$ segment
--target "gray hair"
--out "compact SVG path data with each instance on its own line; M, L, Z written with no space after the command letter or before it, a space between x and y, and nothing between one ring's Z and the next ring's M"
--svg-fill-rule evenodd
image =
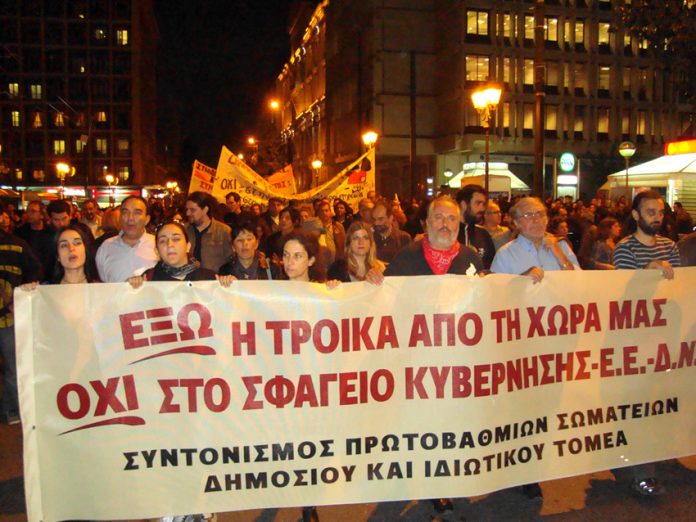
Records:
M523 197L511 207L509 211L509 214L511 218L516 220L522 212L522 210L527 208L532 205L536 204L541 207L546 208L542 201L536 197Z

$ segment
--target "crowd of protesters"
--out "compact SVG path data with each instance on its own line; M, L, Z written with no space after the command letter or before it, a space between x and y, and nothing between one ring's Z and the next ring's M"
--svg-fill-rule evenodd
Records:
M191 193L181 205L163 205L161 200L129 195L119 206L102 209L91 199L78 206L64 200L51 201L47 206L36 200L30 202L21 216L12 204L0 208L0 252L5 291L1 298L0 337L4 371L2 411L6 423L18 422L12 305L12 291L14 287L35 288L37 284L67 284L129 281L136 289L148 281L216 280L228 288L235 280L280 279L338 284L365 280L378 285L389 275L414 275L511 273L528 275L536 284L548 270L652 268L661 270L665 278L673 277L672 266L695 265L696 237L691 217L678 202L672 210L655 191L642 192L631 202L593 199L587 204L569 197L543 200L527 197L489 199L484 188L468 184L452 198L446 196L402 205L401 201L381 198L372 191L354 208L341 199L304 202L271 198L265 209L258 204L244 206L239 194L230 191L223 203L204 191ZM652 470L636 467L634 489L645 496L662 492ZM449 499L433 500L438 511L452 508ZM537 485L531 483L524 491L530 498L541 494ZM303 519L318 520L315 508L304 508Z

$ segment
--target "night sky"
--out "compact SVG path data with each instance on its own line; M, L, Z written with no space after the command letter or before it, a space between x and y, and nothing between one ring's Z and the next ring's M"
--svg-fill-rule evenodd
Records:
M275 79L290 55L287 31L289 1L251 0L154 0L155 10L160 35L157 59L158 123L158 139L160 152L169 145L169 154L187 175L194 158L215 167L223 144L234 150L241 149L246 136L254 132L254 124L273 88Z

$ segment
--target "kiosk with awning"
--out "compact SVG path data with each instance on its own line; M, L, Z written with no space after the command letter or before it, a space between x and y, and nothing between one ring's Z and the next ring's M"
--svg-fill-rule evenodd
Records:
M531 188L512 172L508 169L508 164L503 162L489 162L489 194L493 199L499 195L505 195L508 197L522 193L528 193ZM457 189L469 184L477 184L484 185L485 169L485 162L473 162L463 164L463 170L451 178L448 183L448 187Z
M665 147L666 155L659 158L628 168L628 185L631 197L640 190L649 188L657 190L664 195L666 202L672 206L677 201L681 202L685 209L692 213L696 212L696 140L667 143ZM608 175L607 181L599 190L608 191L610 199L617 199L621 196L626 194L626 169Z

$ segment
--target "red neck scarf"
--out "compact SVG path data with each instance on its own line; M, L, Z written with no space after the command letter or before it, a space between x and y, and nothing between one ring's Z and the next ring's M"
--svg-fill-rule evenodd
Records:
M436 275L444 275L449 269L460 248L460 244L457 240L449 250L440 250L433 248L429 242L427 234L425 234L422 241L423 250L427 263Z

